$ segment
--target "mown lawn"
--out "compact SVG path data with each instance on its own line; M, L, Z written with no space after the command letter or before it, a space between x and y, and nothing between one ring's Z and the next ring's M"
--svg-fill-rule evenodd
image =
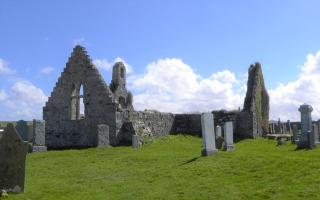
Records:
M220 152L214 156L208 157L199 157L201 149L201 138L179 135L181 136L169 136L158 140L140 149L133 149L129 147L103 148L94 148L83 150L50 151L43 153L35 153L27 156L27 163L25 193L16 195L10 194L9 199L63 199L67 200L76 199L167 199L221 199L225 200L240 199L320 199L320 148L311 151L303 150L295 151L295 145L288 144L276 148L276 142L262 139L242 141L236 144L236 149L232 152Z

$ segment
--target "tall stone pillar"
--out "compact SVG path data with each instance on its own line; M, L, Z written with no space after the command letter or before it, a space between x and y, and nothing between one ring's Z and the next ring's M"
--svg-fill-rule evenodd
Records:
M300 106L299 110L301 114L301 136L300 140L298 144L298 148L305 148L312 149L315 147L314 134L312 127L312 122L311 113L313 110L313 109L310 105L304 104Z

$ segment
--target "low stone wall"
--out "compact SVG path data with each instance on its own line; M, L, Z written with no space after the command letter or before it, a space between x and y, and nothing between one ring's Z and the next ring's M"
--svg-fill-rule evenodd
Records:
M223 127L224 123L227 122L231 121L235 124L237 117L237 116L239 113L239 111L234 111L218 110L214 110L216 111L212 111L212 113L214 116L214 125L216 126L220 125L219 126Z
M170 133L173 134L185 134L196 135L201 136L202 132L201 125L201 114L175 114L173 124Z
M142 111L138 112L134 112L133 117L134 122L138 129L142 130L141 129L147 130L147 131L152 133L153 136L164 136L169 134L171 130L174 120L174 115L171 113L164 113L156 111ZM140 130L135 130L138 131Z

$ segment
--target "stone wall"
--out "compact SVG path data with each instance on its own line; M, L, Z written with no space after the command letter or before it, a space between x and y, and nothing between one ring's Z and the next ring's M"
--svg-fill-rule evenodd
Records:
M129 104L132 100L129 101L130 95L126 94L126 90L121 87L125 87L125 80L111 91L101 76L98 70L93 64L83 47L77 45L73 51L71 56L68 61L65 68L57 82L43 110L43 118L46 122L46 145L50 148L90 147L98 145L98 124L105 124L109 126L110 140L111 144L116 145L118 141L119 127L117 123L119 112L127 107L134 109ZM79 102L83 99L84 105L84 116L81 116ZM80 93L81 85L83 88L83 94ZM120 98L122 102L122 105L118 103ZM115 98L114 92L117 93L117 98ZM117 67L124 67L118 64Z
M214 110L216 111L212 111L212 112L214 116L214 125L216 126L220 125L219 126L223 127L224 123L227 122L231 121L235 123L235 122L237 118L238 113L239 115L239 111L234 111L218 110Z
M256 63L253 65L251 65L248 71L247 91L245 99L243 110L237 115L236 126L236 133L237 137L248 138L254 138L260 136L264 136L268 133L269 125L269 97L266 88L265 88L262 70L260 63Z
M174 117L173 125L171 129L171 133L174 134L180 134L178 133L186 134L202 136L201 121L201 114L175 114Z

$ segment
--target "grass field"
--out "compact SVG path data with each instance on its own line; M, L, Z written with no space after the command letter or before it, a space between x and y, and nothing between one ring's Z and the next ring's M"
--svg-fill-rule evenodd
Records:
M32 200L39 199L63 199L67 200L76 199L90 200L95 199L199 199L221 199L225 200L242 199L320 199L320 148L308 151L304 150L295 151L295 145L288 144L276 148L276 142L262 139L242 141L236 144L236 150L231 152L220 152L214 156L208 157L199 157L201 149L201 139L196 137L178 135L180 136L169 136L158 140L139 149L132 149L131 147L95 148L80 150L51 151L43 153L34 153L27 156L27 163L25 193L16 195L10 194L9 199L28 199Z

